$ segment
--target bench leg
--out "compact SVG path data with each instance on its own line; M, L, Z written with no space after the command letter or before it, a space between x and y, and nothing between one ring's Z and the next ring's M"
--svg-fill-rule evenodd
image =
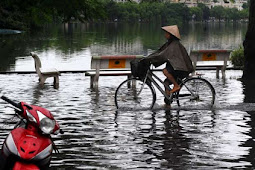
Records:
M132 88L136 88L136 80L133 80L132 83Z
M222 74L222 78L225 79L226 75L225 72L226 68L224 67L223 66L221 70Z
M57 84L59 84L59 76L54 76L54 85Z
M93 88L94 76L90 76L90 88Z
M97 88L98 86L98 77L94 75L90 77L90 88Z
M39 82L42 86L45 82L46 80L46 77L42 76L39 78Z
M216 78L219 78L219 67L216 67Z
M58 89L59 87L59 76L57 75L58 76L54 76L54 88Z

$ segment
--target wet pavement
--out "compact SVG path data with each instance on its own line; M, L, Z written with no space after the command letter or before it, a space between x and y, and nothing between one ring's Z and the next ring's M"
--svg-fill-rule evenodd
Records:
M215 78L215 71L203 71L204 77L212 83L216 91L216 103L213 109L197 108L178 108L174 103L171 110L164 110L163 105L163 97L157 92L156 110L138 110L126 111L116 110L114 102L114 95L116 87L127 77L100 77L98 90L89 89L90 78L81 73L73 74L61 74L60 79L60 87L54 90L51 78L47 81L44 87L39 87L37 74L0 74L0 88L2 93L13 99L25 101L31 104L40 105L52 111L65 133L61 135L53 136L60 152L58 155L54 153L51 165L52 169L183 169L252 169L254 162L254 121L255 105L252 97L248 98L246 86L238 79L242 76L242 71L234 70L227 70L227 76L225 80ZM13 112L7 108L4 102L0 100L0 144L14 126Z

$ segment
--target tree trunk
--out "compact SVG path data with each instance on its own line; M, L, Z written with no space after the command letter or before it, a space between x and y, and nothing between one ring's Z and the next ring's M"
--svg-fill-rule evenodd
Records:
M249 20L248 29L246 34L245 39L243 43L244 49L245 62L244 67L242 79L245 80L255 80L255 0L251 0L250 3Z

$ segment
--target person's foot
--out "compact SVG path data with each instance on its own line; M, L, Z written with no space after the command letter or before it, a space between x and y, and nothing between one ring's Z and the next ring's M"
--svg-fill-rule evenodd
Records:
M172 90L169 92L172 93L176 92L180 90L180 86L178 85L179 86L174 86Z
M171 105L169 105L165 104L164 107L164 108L168 110L171 109Z

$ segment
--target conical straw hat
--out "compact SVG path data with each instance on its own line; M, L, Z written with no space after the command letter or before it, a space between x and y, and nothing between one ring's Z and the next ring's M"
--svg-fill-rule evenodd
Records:
M171 34L175 36L176 38L181 39L178 27L177 25L173 25L171 26L167 26L161 27L162 29Z

